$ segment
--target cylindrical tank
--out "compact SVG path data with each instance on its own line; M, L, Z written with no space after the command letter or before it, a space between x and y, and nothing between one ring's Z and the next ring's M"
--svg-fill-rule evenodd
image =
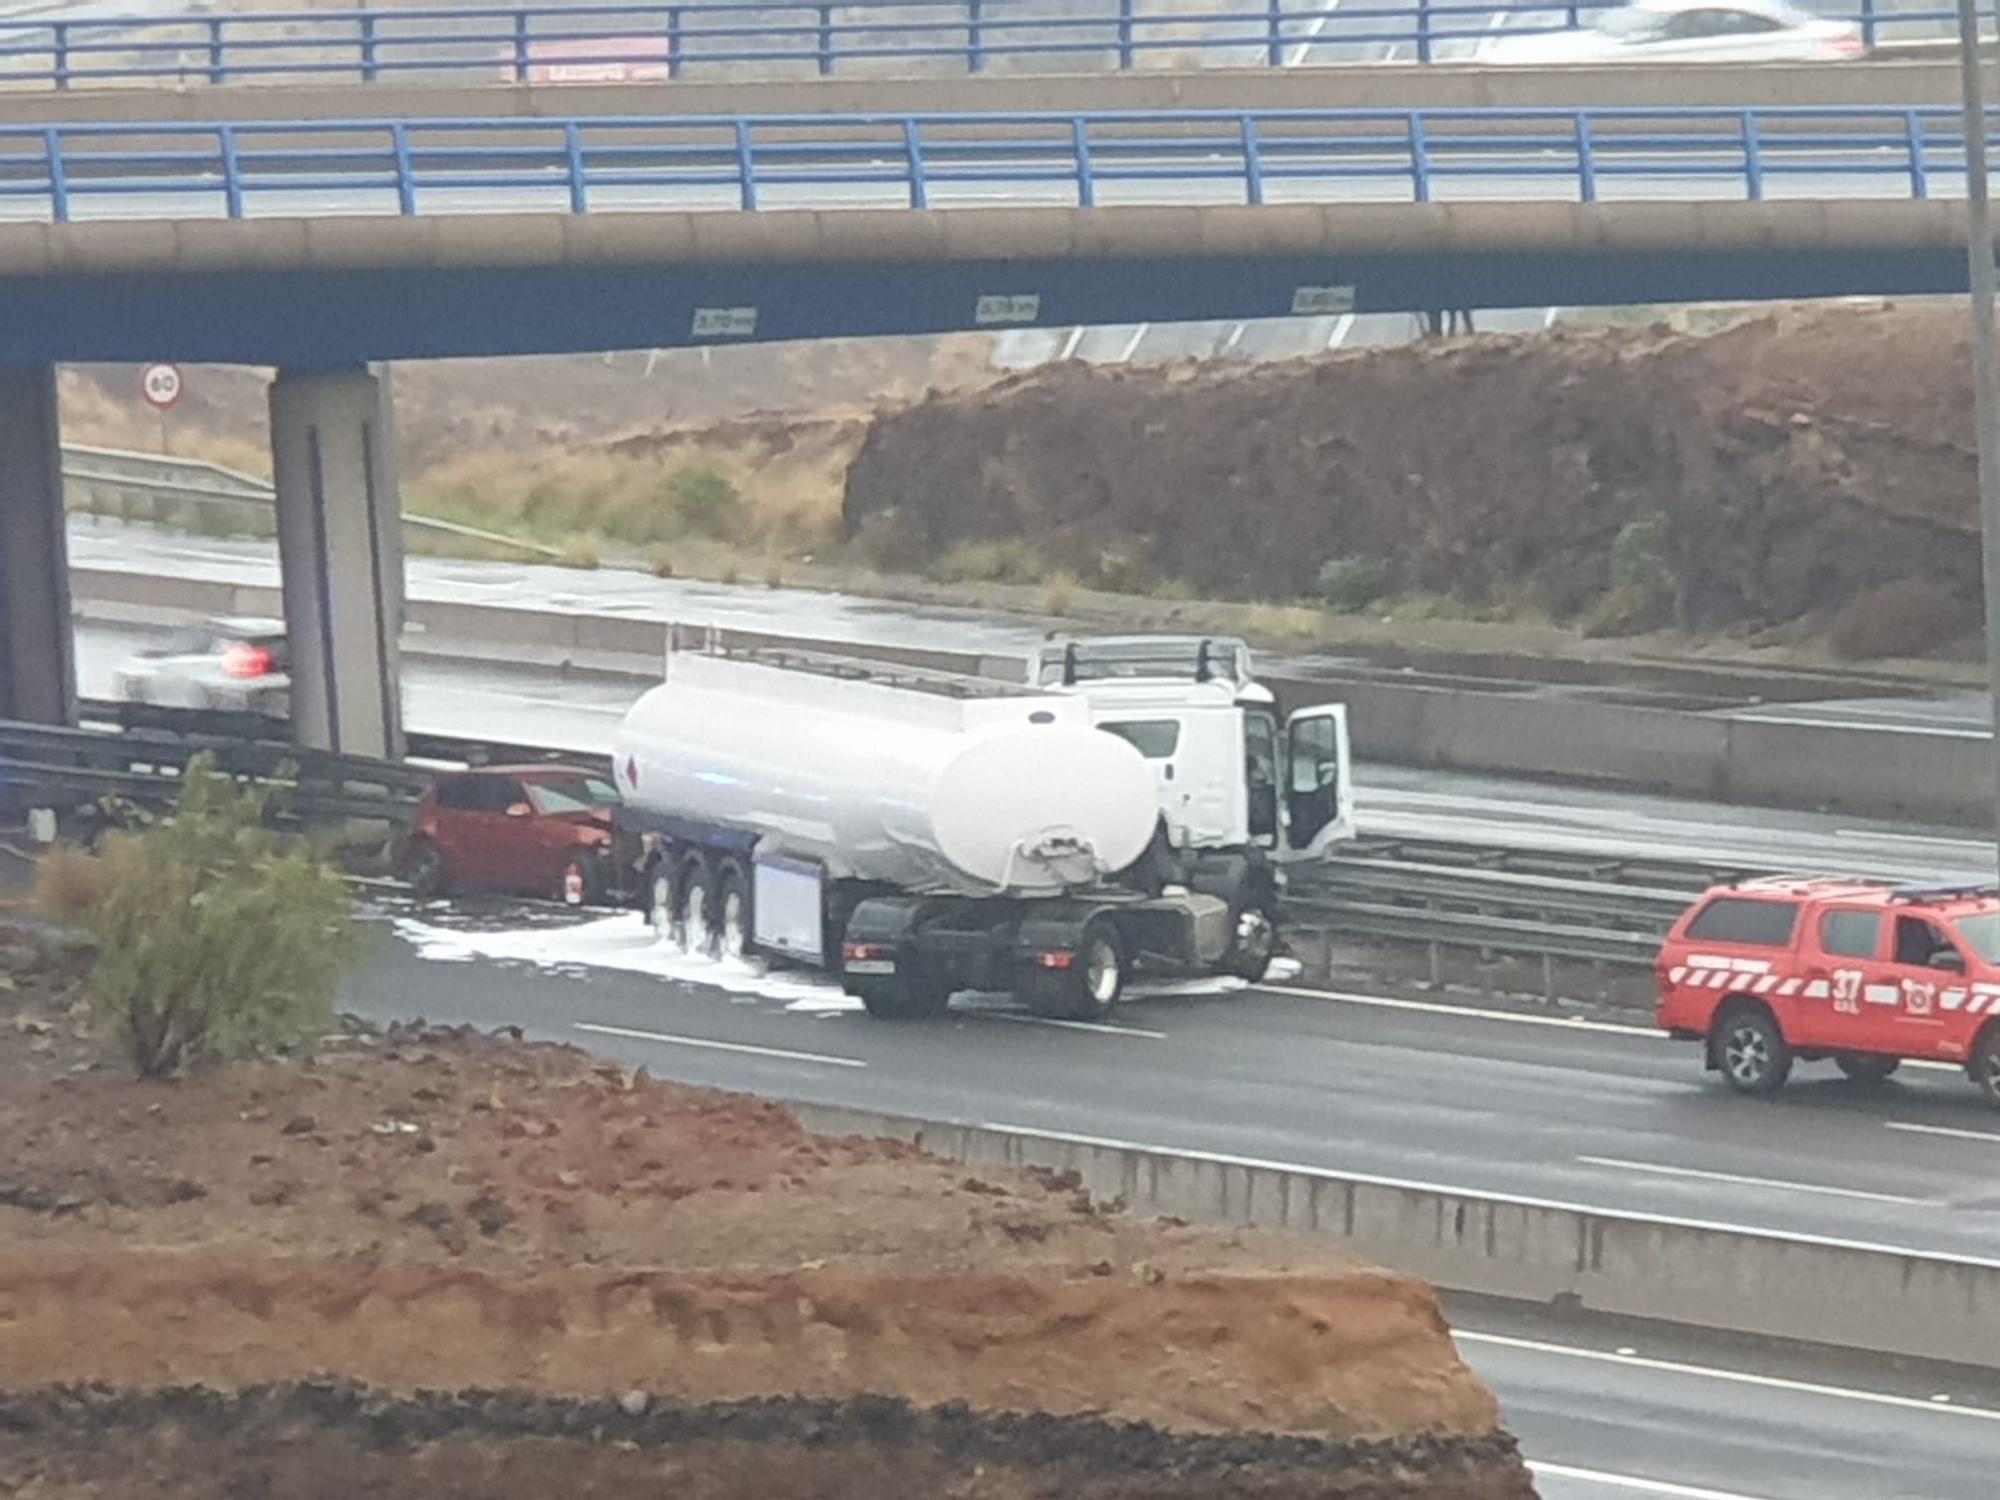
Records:
M1022 687L982 686L974 697L952 696L929 687L743 659L678 653L669 659L666 681L637 700L614 736L614 764L626 803L647 814L760 833L762 850L817 860L835 877L879 881L912 891L1045 894L1130 866L1144 852L1160 815L1152 770L1131 744L1091 727L1084 700Z

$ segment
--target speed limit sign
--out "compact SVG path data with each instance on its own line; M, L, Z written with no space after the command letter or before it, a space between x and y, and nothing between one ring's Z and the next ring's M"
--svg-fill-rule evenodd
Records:
M179 367L172 364L157 363L145 366L141 378L142 396L148 404L158 411L164 412L180 400L184 389L183 377Z

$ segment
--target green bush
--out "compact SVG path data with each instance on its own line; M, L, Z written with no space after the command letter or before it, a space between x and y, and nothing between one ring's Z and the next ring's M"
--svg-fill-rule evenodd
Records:
M336 986L357 945L348 894L339 873L301 841L267 828L274 790L240 788L204 754L189 762L175 812L134 832L108 834L88 873L72 868L46 883L42 895L51 916L81 924L96 948L88 986L95 1012L143 1077L161 1077L187 1066L236 1058L312 1040L329 1029Z
M1608 559L1611 588L1586 619L1585 633L1603 635L1632 634L1669 625L1679 612L1681 589L1670 555L1667 517L1656 514L1633 520L1622 527L1613 542Z
M1378 558L1352 557L1331 559L1322 565L1318 577L1321 598L1328 608L1338 613L1354 613L1368 608L1382 598L1389 588L1390 571L1386 562Z
M734 485L723 475L707 467L691 467L677 470L666 483L666 496L678 521L686 531L718 540L729 540L739 537L745 529L744 503Z

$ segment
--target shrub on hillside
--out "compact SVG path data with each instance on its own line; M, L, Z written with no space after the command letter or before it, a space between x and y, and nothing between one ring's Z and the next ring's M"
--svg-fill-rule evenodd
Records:
M1854 598L1837 615L1829 633L1829 646L1836 656L1850 660L1924 655L1978 628L1978 612L1938 583L1906 579L1883 584Z
M743 502L734 485L716 470L705 467L690 467L677 470L666 485L667 498L681 526L689 532L718 540L729 540L740 536L746 528Z
M1680 611L1681 587L1670 557L1667 517L1650 515L1625 524L1613 541L1608 560L1611 586L1585 616L1581 626L1588 637L1633 635L1672 624Z
M239 787L204 754L189 763L174 814L134 832L108 834L97 855L52 851L37 890L48 917L82 926L96 949L87 987L98 1018L120 1044L141 1076L160 1077L199 1063L225 1060L311 1040L331 1026L334 989L356 946L347 891L339 873L300 841L267 828L273 789Z
M1327 608L1338 613L1354 613L1367 609L1381 599L1389 588L1390 572L1387 562L1367 556L1329 559L1319 569L1318 580L1321 597Z

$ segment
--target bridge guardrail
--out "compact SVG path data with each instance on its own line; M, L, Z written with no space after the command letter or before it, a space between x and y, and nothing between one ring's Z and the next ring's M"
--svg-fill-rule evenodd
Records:
M1293 67L1338 48L1405 50L1413 64L1472 60L1503 25L1509 35L1577 29L1616 0L1570 0L1514 6L1470 0L1421 0L1349 6L1326 0L882 0L846 5L824 0L701 0L697 3L550 5L27 19L0 22L0 85L53 88L233 84L246 82L467 80L507 83L665 82L691 76L915 76L1009 70L1128 71L1201 65ZM1857 25L1866 47L1951 34L1956 12L1861 0L1830 18Z
M1054 114L397 120L0 126L0 217L105 218L312 216L337 208L403 216L493 211L496 192L518 211L725 210L989 206L1003 183L1017 206L1103 207L1151 204L1494 200L1494 184L1512 184L1521 199L1588 203L1672 187L1677 197L1756 201L1770 197L1923 199L1963 191L1963 134L1957 109L1817 105L1813 107L1197 111Z

